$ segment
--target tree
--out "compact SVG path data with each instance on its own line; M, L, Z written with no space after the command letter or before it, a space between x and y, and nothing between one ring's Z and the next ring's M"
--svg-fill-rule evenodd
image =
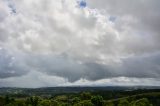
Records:
M103 97L98 95L99 96L94 96L91 98L91 102L95 105L93 106L102 106L103 102Z
M72 104L75 104L80 102L80 98L76 97L72 99Z
M8 95L6 95L5 98L5 104L9 104L10 103L10 99Z
M82 100L90 100L91 98L91 94L88 92L84 92L80 94Z
M32 106L38 106L38 104L39 98L35 96L34 96L32 97L31 97L26 100L26 104L29 105L30 104Z

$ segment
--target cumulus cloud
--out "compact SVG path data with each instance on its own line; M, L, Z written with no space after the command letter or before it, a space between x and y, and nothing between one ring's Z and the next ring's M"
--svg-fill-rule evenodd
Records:
M122 2L123 1L111 0L103 0L100 2L95 0L91 1L92 0L87 0L89 6L93 8L96 8L105 10L105 14L109 14L112 17L116 17L115 26L115 27L123 38L124 36L124 40L123 42L127 49L131 48L133 50L130 50L131 52L136 53L140 53L158 51L160 49L158 44L159 40L159 29L160 23L159 21L160 15L159 11L160 7L159 8L160 3L158 0L152 1L148 0L144 1L145 0L133 1L125 0ZM146 42L145 45L141 43L144 41Z
M160 24L159 22L160 16L159 12L160 8L159 6L160 2L157 0L153 1L147 0L131 1L127 0L123 1L109 0L103 0L99 1L93 0L61 0L57 1L53 0L26 0L2 0L0 3L0 57L0 79L3 79L0 85L9 86L13 83L18 86L25 86L21 83L18 85L16 81L13 82L9 79L24 79L24 82L28 76L31 80L35 80L35 84L27 84L32 87L50 85L55 86L59 83L42 83L50 79L60 78L63 86L66 82L69 84L75 84L82 79L96 83L102 79L111 79L124 77L130 79L134 78L142 83L141 79L145 78L145 82L150 79L154 82L160 77L160 62L159 29ZM46 76L42 80L31 78L36 74L40 76ZM134 81L129 81L128 84L135 84Z

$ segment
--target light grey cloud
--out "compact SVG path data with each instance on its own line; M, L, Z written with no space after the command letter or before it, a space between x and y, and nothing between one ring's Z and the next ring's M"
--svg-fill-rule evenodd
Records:
M0 17L0 22L2 22L9 14L9 9L7 5L4 3L6 2L0 1L0 14L1 12Z
M0 48L0 78L5 78L9 77L25 75L28 71L28 69L25 63L25 62L22 61L25 59L22 59L26 57L23 57L17 54L16 55L9 52L9 51L2 48Z

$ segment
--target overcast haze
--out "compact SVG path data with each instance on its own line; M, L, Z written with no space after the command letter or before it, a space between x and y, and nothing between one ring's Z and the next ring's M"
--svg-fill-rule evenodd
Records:
M41 87L64 86L101 86L124 85L143 85L160 86L160 0L0 0L0 87Z

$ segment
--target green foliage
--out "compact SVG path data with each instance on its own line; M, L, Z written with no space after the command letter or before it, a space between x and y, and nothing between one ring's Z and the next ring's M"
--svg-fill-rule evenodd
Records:
M26 106L25 102L22 100L18 100L16 101L15 101L6 105L7 106Z
M143 98L141 99L131 103L132 106L152 106L152 104L149 104L151 103L147 100L149 99Z
M63 94L50 97L42 96L33 96L26 98L22 98L16 97L18 98L13 98L13 96L9 95L4 96L0 97L0 106L159 106L159 99L158 99L160 96L160 95L154 93L146 94L133 95L120 98L111 99L109 100L103 99L103 97L97 94L93 94L93 91L92 94L88 92L81 92L83 93L71 94ZM156 103L155 98L157 101ZM147 98L144 98L145 97Z
M76 97L72 99L72 104L75 104L80 102L80 98Z
M59 106L59 102L55 100L51 100L51 106Z
M0 97L0 106L4 106L5 104L5 99L2 97Z
M12 98L8 95L6 95L3 100L2 103L3 104L7 105L10 104L14 103L15 102L14 98ZM1 103L0 102L0 104L1 104Z
M118 106L129 106L129 101L128 103L127 99L122 99L121 101L120 99Z
M49 100L44 100L40 101L38 106L51 106L51 101Z
M76 104L73 105L75 106L93 106L93 105L90 100L84 100Z
M34 106L38 106L39 98L40 97L34 96L32 97L31 97L26 100L26 104L29 105Z
M80 94L82 100L90 100L91 98L91 93L87 92L84 92Z
M9 96L7 94L5 97L5 104L9 104L11 101Z
M115 106L113 102L106 102L102 105L105 106Z
M55 98L55 99L60 102L67 102L68 98L67 95L60 95Z
M103 102L103 97L98 95L99 96L92 96L91 101L94 105L95 106L102 106Z

